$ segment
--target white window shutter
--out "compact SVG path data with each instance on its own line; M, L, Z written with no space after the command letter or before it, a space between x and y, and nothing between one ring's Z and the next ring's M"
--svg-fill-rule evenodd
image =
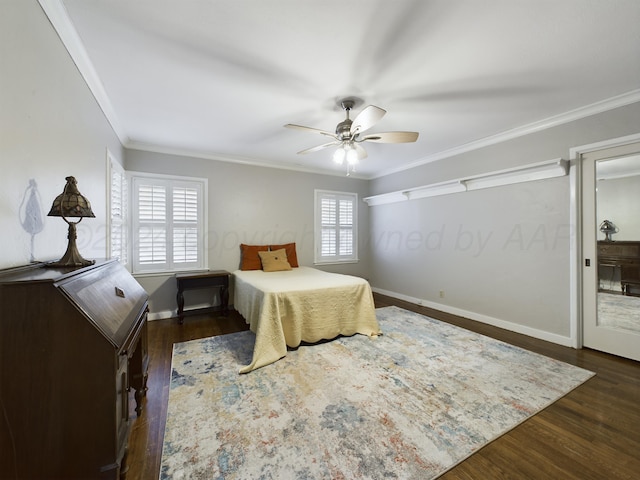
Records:
M204 245L204 235L206 230L205 205L206 179L190 180L182 178L166 177L137 176L133 178L136 215L134 227L138 239L134 247L134 273L140 273L158 271L196 270L206 268Z
M149 182L137 184L137 202L139 227L137 231L137 237L138 265L167 265L167 185L157 185Z
M107 256L110 258L118 258L123 265L128 266L129 262L128 255L128 221L129 217L128 210L128 183L125 171L119 163L118 164L107 150L108 169L110 173L109 196L109 208L108 241Z
M316 190L315 194L316 214L315 263L329 263L354 262L358 261L357 252L356 220L357 216L357 194L351 193Z

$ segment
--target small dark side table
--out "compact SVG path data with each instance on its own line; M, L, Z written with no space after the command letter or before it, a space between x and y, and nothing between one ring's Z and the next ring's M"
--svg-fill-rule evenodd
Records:
M185 314L200 313L220 311L226 316L228 313L229 279L230 273L224 270L217 270L188 274L176 274L177 288L177 299L179 324L183 324ZM205 289L207 288L219 288L220 292L221 305L217 306L184 310L184 290Z

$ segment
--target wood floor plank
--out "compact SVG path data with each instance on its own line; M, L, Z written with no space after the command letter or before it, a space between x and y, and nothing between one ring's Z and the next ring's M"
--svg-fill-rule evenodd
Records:
M611 480L636 478L640 468L640 363L588 349L576 350L456 316L381 295L375 294L376 307L394 305L426 315L595 372L595 376L546 409L483 448L442 476L444 480L513 479ZM143 400L144 409L141 417L131 414L132 428L129 442L127 480L157 480L159 476L171 370L171 358L174 343L246 330L247 326L241 316L232 311L227 318L206 315L186 317L183 325L179 325L175 319L155 321L149 323L149 343L150 365L147 397Z

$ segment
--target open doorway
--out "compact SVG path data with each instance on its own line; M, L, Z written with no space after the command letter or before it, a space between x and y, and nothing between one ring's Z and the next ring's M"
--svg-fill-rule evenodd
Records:
M580 154L577 160L581 163L581 235L582 333L582 345L588 347L640 361L640 141L594 150Z

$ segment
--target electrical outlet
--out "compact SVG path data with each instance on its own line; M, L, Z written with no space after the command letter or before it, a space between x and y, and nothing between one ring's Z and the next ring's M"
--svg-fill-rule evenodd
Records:
M445 293L444 290L440 290L439 292L439 296L440 298L444 298L445 297Z

